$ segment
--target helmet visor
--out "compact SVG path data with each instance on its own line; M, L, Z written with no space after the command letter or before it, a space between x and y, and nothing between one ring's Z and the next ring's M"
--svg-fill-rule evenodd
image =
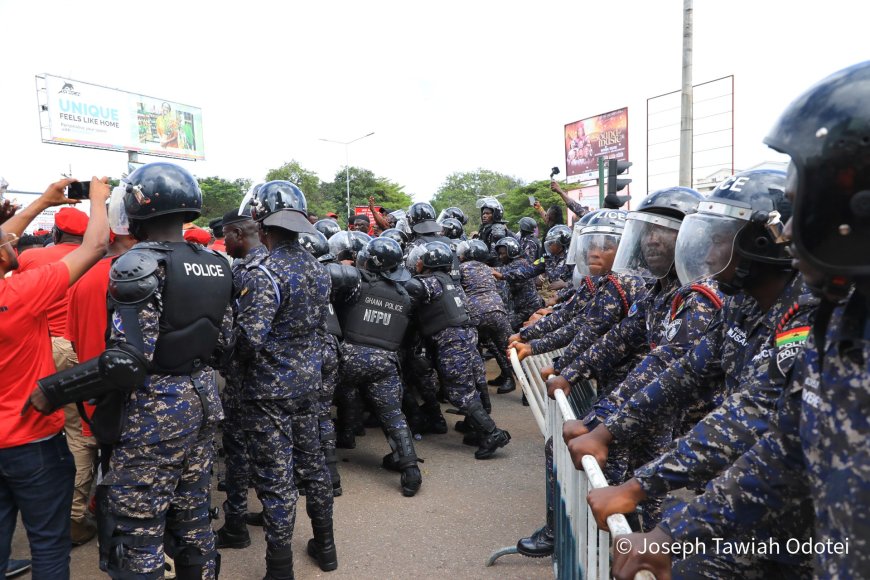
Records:
M611 270L620 242L620 236L612 233L588 233L580 235L578 245L575 268L583 276L598 276L608 274Z
M614 260L613 271L640 276L649 280L665 277L673 266L676 239L681 224L680 220L665 216L643 212L634 212L627 215L626 223L619 249Z
M566 264L573 265L585 260L585 257L580 252L579 246L582 226L578 224L573 227L572 236L566 256Z
M425 246L421 244L413 247L408 254L405 261L406 267L411 273L416 273L416 265L418 261L426 251Z
M730 217L704 213L688 215L683 221L676 243L676 270L681 283L686 284L719 274L728 266L731 261L738 232L745 226L746 222Z

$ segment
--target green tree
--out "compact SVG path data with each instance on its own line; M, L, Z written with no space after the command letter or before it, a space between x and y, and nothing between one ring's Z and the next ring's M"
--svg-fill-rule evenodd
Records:
M265 177L265 181L282 180L289 181L299 187L305 195L309 211L320 217L324 216L327 211L333 211L328 204L323 203L321 192L321 182L316 173L301 166L299 162L294 159L279 167L268 171Z
M483 197L495 197L504 205L506 194L524 184L521 179L486 169L476 169L472 171L465 171L452 173L445 178L432 200L432 204L437 212L448 207L457 207L464 211L469 223L465 228L467 232L471 232L480 228L480 212L477 208L477 200Z
M517 232L517 224L520 218L528 216L536 219L539 225L539 232L544 233L548 228L534 207L530 206L529 197L533 196L538 200L545 211L553 205L558 205L562 209L563 219L567 215L565 205L557 193L551 191L549 187L549 181L537 181L512 189L501 200L505 210L505 218L508 222L510 229Z
M367 205L369 196L374 196L375 204L389 210L406 209L412 202L411 196L405 192L403 186L386 178L375 175L371 170L351 166L350 174L351 212L354 206ZM329 207L324 211L332 211L342 216L346 213L347 199L347 186L345 170L340 168L336 173L333 182L322 182L320 190L322 201Z
M194 222L198 225L204 226L212 219L221 217L229 211L238 208L243 197L251 185L251 180L239 178L231 181L220 177L197 178L203 194L203 203L201 216Z

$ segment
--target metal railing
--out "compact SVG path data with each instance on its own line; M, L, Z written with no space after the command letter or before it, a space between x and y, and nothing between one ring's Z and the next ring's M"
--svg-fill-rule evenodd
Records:
M514 372L529 403L529 407L545 439L552 437L554 473L556 483L555 496L552 500L555 510L554 527L555 535L554 574L557 579L610 579L610 533L599 530L586 499L589 490L609 486L597 460L588 455L582 458L583 471L575 469L567 447L562 436L562 426L565 421L573 420L590 408L595 396L594 388L588 383L568 396L557 390L555 400L548 399L546 384L541 376L541 369L551 365L554 358L562 355L563 349L544 354L531 356L520 361L512 348L510 358ZM632 533L631 529L624 515L617 514L607 517L608 528L616 535ZM646 571L635 575L636 580L654 580L654 576Z

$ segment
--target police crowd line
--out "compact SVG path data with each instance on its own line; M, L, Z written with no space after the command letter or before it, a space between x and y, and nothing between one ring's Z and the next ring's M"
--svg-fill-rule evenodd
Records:
M333 498L342 493L335 448L353 449L367 419L387 436L383 467L399 474L399 492L411 498L423 487L414 437L449 431L440 406L445 399L464 416L455 426L479 460L491 459L512 437L493 420L483 355L498 363L497 393L515 391L514 370L545 439L547 503L544 526L517 543L516 552L533 557L555 556L557 577L633 577L644 570L660 578L859 578L868 575L870 432L870 299L870 62L837 72L811 88L786 109L764 142L792 159L787 171L751 170L728 178L706 197L685 186L653 191L628 212L613 207L589 212L566 199L579 220L572 228L554 224L538 242L535 221L524 217L512 233L496 198L480 199L481 229L468 237L464 212L415 202L408 210L376 216L378 237L367 236L368 220L345 232L334 219L310 220L304 193L286 180L258 184L219 223L225 255L182 231L203 206L198 183L186 170L170 163L147 163L111 190L105 178L91 180L91 219L69 207L58 212L52 246L16 253L14 246L30 222L47 207L76 203L63 195L69 178L51 185L36 203L19 212L3 206L0 283L0 337L6 382L0 410L0 569L9 563L12 532L19 512L29 535L34 578L68 578L70 546L98 535L100 569L113 578L162 578L167 556L179 578L218 578L222 551L250 547L249 524L264 527L266 579L293 578L292 542L298 495L304 492L313 534L306 551L324 572L339 567L333 532ZM213 532L210 499L216 441L225 459L223 525ZM262 513L247 512L249 482L263 505ZM543 279L554 293L545 306L535 282Z

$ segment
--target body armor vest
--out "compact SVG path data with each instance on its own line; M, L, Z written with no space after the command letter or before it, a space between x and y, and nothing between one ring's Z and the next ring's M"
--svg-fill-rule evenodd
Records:
M326 322L327 332L332 335L338 338L343 338L342 329L339 320L332 303L327 303Z
M425 337L430 337L446 328L470 325L470 319L464 301L464 293L459 285L446 272L436 272L432 275L438 279L442 286L443 291L440 297L428 303L421 304L418 310L418 318L421 334Z
M362 272L359 300L349 307L342 309L340 319L345 341L366 346L372 346L394 352L399 349L410 319L411 300L407 293L393 282Z
M152 362L152 372L163 374L180 375L189 374L208 364L217 344L223 317L232 294L232 277L227 260L213 252L201 249L195 249L185 242L170 243L172 251L164 253L163 261L166 274L162 296L163 308L160 320L160 330Z

